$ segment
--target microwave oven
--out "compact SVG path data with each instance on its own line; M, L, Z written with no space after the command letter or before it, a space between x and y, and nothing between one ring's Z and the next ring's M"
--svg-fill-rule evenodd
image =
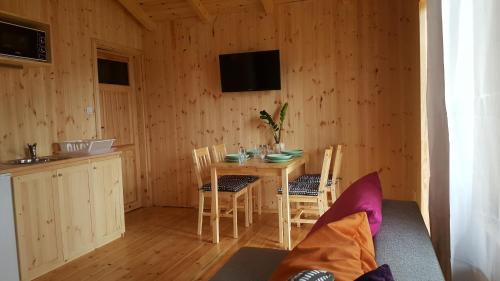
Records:
M36 29L7 22L0 21L0 56L4 56L27 59L39 61L48 61L47 48L47 35L45 31Z

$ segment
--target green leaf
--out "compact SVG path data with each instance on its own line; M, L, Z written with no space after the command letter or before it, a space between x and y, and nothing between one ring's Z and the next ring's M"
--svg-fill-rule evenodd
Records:
M276 124L272 118L272 116L264 110L262 111L260 111L260 119L261 119L270 126L272 130L277 131L279 130L279 126Z
M283 124L285 119L288 108L288 103L285 103L282 108L280 112L280 126L281 128Z

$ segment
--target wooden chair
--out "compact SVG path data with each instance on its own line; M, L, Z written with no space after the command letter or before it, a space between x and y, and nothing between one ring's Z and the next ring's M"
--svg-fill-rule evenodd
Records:
M250 215L249 219L251 224L253 221L253 215L254 206L253 202L254 196L257 200L257 211L259 215L261 215L262 209L262 181L259 177L255 176L233 175L223 176L220 178L239 178L247 180L249 183L249 190L250 194L249 199L250 211ZM227 154L227 150L225 144L219 144L212 147L213 157L214 155L215 162L219 162L224 161L224 159ZM256 191L256 195L254 191Z
M229 208L224 212L219 213L221 217L233 217L233 234L234 238L238 238L237 215L238 199L244 195L245 222L245 226L249 227L249 213L248 182L236 179L224 179L218 178L218 190L220 199L229 199L232 203L232 208ZM205 197L211 197L210 169L211 161L210 155L208 147L193 150L193 159L195 167L195 172L197 180L199 192L198 228L197 233L201 236L202 230L203 216L210 216L210 212L204 212L204 203Z
M330 194L331 199L327 202L330 207L336 200L338 196L338 192L340 191L340 185L341 179L340 175L343 155L342 146L340 144L336 146L335 158L332 170L332 173L331 184L328 185L329 188L327 189L329 194Z
M332 168L332 173L331 178L328 178L327 185L327 192L328 204L329 206L333 204L337 198L340 187L340 183L341 179L340 174L341 169L343 152L342 151L342 145L338 144L340 145L336 145L335 159ZM319 183L321 174L306 174L297 178L296 181L306 182L313 183ZM334 149L331 145L329 149Z
M302 223L315 223L318 219L309 219L301 218L302 215L308 213L317 213L319 218L326 210L328 208L327 197L327 185L329 169L332 157L333 149L329 148L325 150L320 178L319 182L308 182L294 181L289 183L289 199L290 203L296 203L305 204L297 208L296 213L292 219L291 217L291 223L297 223L298 227ZM280 188L277 195L278 199L279 231L279 240L281 244L283 241L283 205L282 195L281 192L282 188ZM312 208L307 208L306 204L309 205L316 205Z

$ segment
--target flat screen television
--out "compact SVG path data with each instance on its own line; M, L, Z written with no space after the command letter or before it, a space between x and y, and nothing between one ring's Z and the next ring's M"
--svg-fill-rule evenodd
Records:
M272 50L270 51L264 51L230 54L225 54L219 55L219 60L221 83L222 92L264 91L267 90L281 90L281 83L279 50Z

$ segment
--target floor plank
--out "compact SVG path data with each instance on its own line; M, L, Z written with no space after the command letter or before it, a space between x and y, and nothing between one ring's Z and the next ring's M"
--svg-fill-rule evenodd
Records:
M277 214L266 213L259 216L254 214L254 224L245 229L243 219L239 219L239 239L232 238L232 220L228 218L222 218L220 227L221 233L221 241L217 246L210 242L211 234L208 217L204 218L203 233L201 237L196 235L196 219L197 213L195 209L181 208L166 208L155 207L140 209L126 214L126 233L124 237L77 259L58 269L38 278L39 281L58 280L138 280L142 281L157 280L207 280L240 248L246 246L269 248L279 248L277 241L278 226ZM303 239L309 230L311 226L303 226L299 228L292 226L292 236L294 245ZM243 218L242 212L238 217Z

